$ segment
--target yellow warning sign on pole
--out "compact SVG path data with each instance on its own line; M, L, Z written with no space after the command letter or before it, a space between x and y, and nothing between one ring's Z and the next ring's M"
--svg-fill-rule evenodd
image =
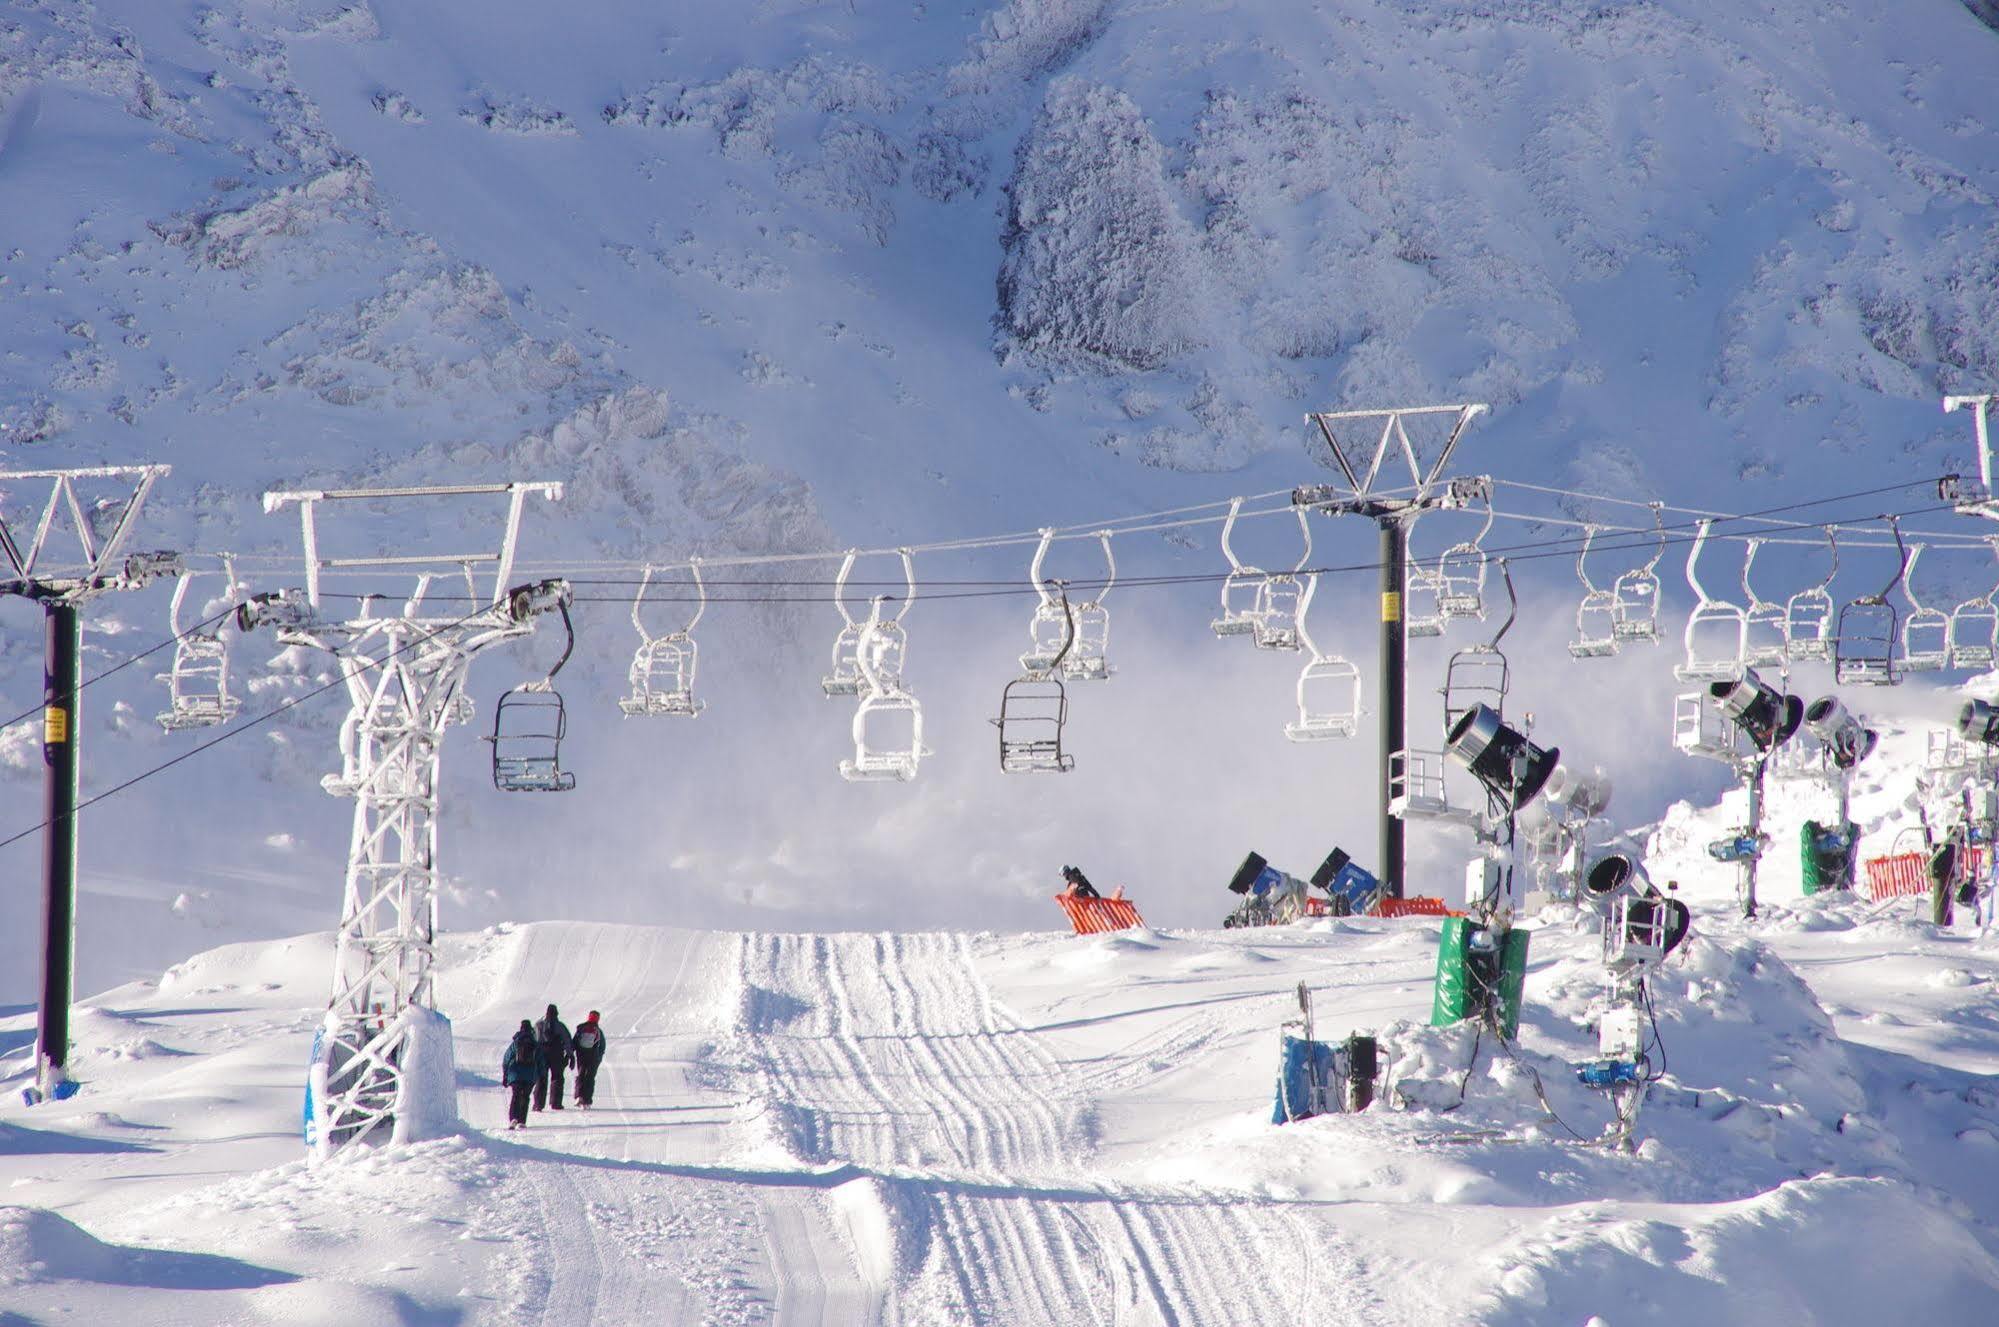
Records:
M1385 623L1400 622L1402 615L1402 595L1396 591L1386 591L1382 593L1381 620Z
M65 708L58 706L49 706L45 708L44 741L48 746L66 743L69 737L69 715Z

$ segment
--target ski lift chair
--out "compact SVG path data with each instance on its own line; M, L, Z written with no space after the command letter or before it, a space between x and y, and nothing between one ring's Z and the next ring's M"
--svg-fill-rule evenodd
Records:
M1831 566L1825 579L1820 583L1793 594L1787 602L1785 627L1787 654L1792 661L1829 660L1833 654L1836 608L1829 591L1838 569L1838 554L1836 536L1830 526L1825 531L1831 555Z
M1913 579L1916 566L1925 548L1923 543L1911 545L1903 579L1903 592L1911 606L1911 612L1902 620L1900 667L1907 672L1941 671L1950 661L1950 615L1939 609L1923 605L1914 590Z
M184 571L177 581L170 605L170 626L175 638L175 652L170 672L156 676L169 685L169 709L155 717L167 733L227 723L241 710L241 700L230 692L227 647L220 637L220 623L184 630L181 624L181 613L192 576ZM234 599L236 586L232 560L224 558L227 597Z
M1778 667L1787 661L1787 605L1761 599L1752 587L1751 576L1754 562L1763 542L1759 537L1746 540L1742 580L1745 603L1743 622L1742 663L1749 667Z
M1253 634L1257 622L1256 607L1259 586L1266 575L1260 569L1240 563L1232 548L1232 532L1244 498L1231 498L1229 513L1224 522L1221 538L1222 550L1230 565L1230 570L1222 582L1220 597L1221 616L1213 620L1210 627L1218 638Z
M493 732L485 739L492 744L492 777L496 789L507 792L567 792L576 786L575 775L561 768L560 751L566 732L566 706L553 681L572 654L576 636L565 597L556 601L566 635L563 653L543 679L509 690L495 704Z
M1298 614L1298 631L1303 645L1311 655L1301 670L1296 687L1298 718L1285 725L1285 736L1292 741L1301 742L1355 735L1360 709L1360 675L1357 666L1342 656L1324 654L1310 635L1305 619L1318 582L1317 573L1307 574Z
M625 716L697 717L706 706L692 695L698 663L698 646L691 634L705 610L706 596L697 558L688 564L698 596L697 605L685 628L657 638L648 633L641 619L641 609L654 569L647 564L632 609L632 622L642 639L627 675L632 692L618 702Z
M1467 647L1454 653L1448 661L1443 688L1444 732L1451 732L1460 715L1483 704L1502 716L1510 681L1509 664L1499 645L1517 617L1517 602L1507 561L1502 557L1499 561L1508 598L1508 615L1490 642Z
M1895 516L1885 516L1896 541L1897 561L1894 576L1881 592L1854 599L1840 608L1837 620L1833 662L1836 682L1841 685L1897 685L1902 680L1897 666L1899 641L1897 612L1888 597L1903 578L1909 557Z
M1951 613L1947 636L1948 666L1955 670L1983 671L1991 669L1999 658L1999 606L1995 605L1994 594L1999 592L1999 586L1994 591L1974 597L1956 606Z
M1446 620L1468 618L1483 620L1485 611L1483 597L1488 558L1482 546L1492 527L1495 516L1491 503L1489 487L1482 487L1486 510L1484 524L1474 539L1453 545L1441 554L1436 565L1437 609L1439 616Z
M1305 507L1295 507L1295 512L1303 542L1303 551L1292 571L1268 577L1258 586L1252 640L1257 648L1272 650L1297 650L1304 647L1298 631L1303 593L1302 574L1309 563L1312 551L1312 535Z
M1613 634L1619 642L1654 644L1660 640L1659 613L1663 590L1655 570L1665 551L1665 536L1660 503L1650 503L1655 523L1655 544L1652 556L1643 566L1621 573L1613 584Z
M1116 565L1109 531L1099 531L1097 535L1106 560L1107 574L1105 581L1090 600L1075 606L1070 641L1059 666L1063 676L1070 681L1089 681L1106 680L1114 672L1107 658L1109 617L1104 601L1116 583Z
M1584 540L1577 561L1577 575L1585 590L1576 613L1577 638L1568 645L1571 656L1580 659L1612 656L1618 652L1619 644L1615 631L1617 601L1614 592L1596 587L1587 572L1586 560L1598 526L1585 524Z
M575 788L575 775L560 768L560 745L566 733L566 710L562 697L544 682L527 684L504 693L495 706L494 731L488 739L493 745L493 778L496 789L508 792L564 792Z
M828 698L858 694L862 686L858 657L861 626L846 608L844 598L845 587L858 554L856 549L848 549L844 555L835 581L834 604L844 622L832 646L830 671L822 678L822 692Z
M1068 705L1060 670L1075 636L1072 618L1066 637L1043 668L1028 671L1005 686L999 716L992 721L999 732L1000 767L1004 773L1069 772L1074 766L1074 757L1063 750L1062 740ZM1053 581L1066 616L1068 605L1065 586Z
M1710 596L1699 580L1697 566L1712 526L1711 520L1700 520L1686 566L1686 580L1697 596L1697 604L1690 613L1684 635L1686 661L1673 669L1680 682L1726 680L1740 675L1743 665L1745 610L1739 605Z
M882 608L890 596L875 596L869 619L863 624L858 656L864 687L851 726L855 755L839 764L842 777L850 781L907 781L915 777L924 754L921 704L903 687L899 672L891 676L882 670L881 661L893 649L899 667L901 649L882 630L896 621L882 618ZM906 742L897 735L900 731L908 734Z

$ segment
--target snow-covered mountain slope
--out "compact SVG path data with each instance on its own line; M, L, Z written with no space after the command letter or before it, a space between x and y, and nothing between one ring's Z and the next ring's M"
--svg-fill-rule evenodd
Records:
M1556 910L1535 921L1519 1050L1426 1026L1437 925L1356 919L1257 932L1046 934L740 934L578 924L504 926L448 943L438 998L456 1016L465 1135L305 1169L295 1132L301 1063L328 954L325 936L215 950L89 1002L79 1022L81 1096L0 1120L0 1307L17 1314L178 1322L1257 1323L1626 1323L1693 1309L1712 1322L1979 1321L1999 1295L1998 1043L1981 1009L1999 972L1989 946L1824 897L1747 926L1707 909L1654 988L1669 1077L1641 1117L1635 1154L1591 1146L1609 1111L1568 1069L1595 1051L1587 1014L1603 989L1595 934ZM495 1065L516 1022L553 1000L571 1017L599 1008L611 1042L595 1110L533 1115L525 1135L504 1134ZM1372 1030L1384 1039L1382 1096L1367 1113L1270 1125L1277 1033L1301 980L1315 992L1320 1036ZM25 1072L27 1017L0 1019L8 1097Z
M151 508L146 543L295 557L295 531L250 500L269 485L558 477L571 492L528 531L536 563L898 543L1075 522L1277 488L1327 474L1298 421L1307 408L1471 397L1495 404L1465 445L1467 470L1728 510L1910 483L1858 510L1921 506L1924 480L1968 465L1968 429L1935 413L1938 393L1992 385L1997 154L1983 127L1995 33L1953 0L1914 6L1396 3L1146 5L1125 0L1014 0L989 6L603 3L560 16L519 0L390 7L357 0L71 3L15 3L0 20L0 451L9 465L155 458L177 466ZM1196 922L1244 847L1299 867L1370 836L1371 744L1300 752L1280 740L1291 670L1202 638L1213 587L1122 592L1118 680L1077 702L1078 773L1062 788L1020 786L991 770L989 718L1026 610L931 597L909 623L938 759L906 790L835 787L847 718L813 693L833 617L826 605L717 605L703 624L711 711L689 732L617 724L610 706L633 640L613 586L586 605L572 691L583 794L556 808L481 794L471 734L453 738L446 844L451 923L557 915L732 925L1037 924L1057 858L1126 878L1164 922ZM323 924L346 843L345 811L311 786L332 761L329 699L86 813L84 987L128 978L225 937L282 934ZM1533 706L1549 731L1590 731L1604 697L1663 702L1662 660L1573 666L1559 647L1574 591L1559 557L1529 571ZM147 731L159 694L136 667L87 695L88 787L106 787L187 747ZM1128 574L1213 572L1220 566L1211 527L1119 540ZM1670 755L1601 742L1639 819L1690 785ZM159 639L165 593L93 607L97 666ZM11 716L34 699L34 614L12 609L0 643ZM303 688L324 664L244 645L264 705ZM1023 575L1027 551L924 560L937 580ZM1327 582L1327 622L1371 615L1366 571ZM0 748L17 802L30 802L34 732L17 725ZM1758 566L1774 586L1819 575L1815 552L1770 548ZM1365 563L1370 531L1325 535L1328 563ZM1244 540L1265 565L1297 554L1268 521ZM516 659L480 665L481 700L533 670ZM26 934L33 900L10 890L0 931ZM253 590L296 579L275 562L245 562ZM1416 537L1433 557L1463 518L1435 518ZM404 547L429 532L416 519L364 537ZM1370 630L1325 628L1335 644L1370 652Z

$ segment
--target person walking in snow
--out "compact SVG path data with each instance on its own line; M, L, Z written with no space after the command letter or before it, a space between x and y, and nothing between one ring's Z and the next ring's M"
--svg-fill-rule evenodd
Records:
M511 1092L508 1112L509 1130L525 1127L529 1110L530 1094L544 1079L544 1062L533 1024L524 1018L502 1059L502 1082Z
M533 1026L543 1064L544 1074L536 1083L533 1094L533 1109L538 1112L548 1105L557 1110L563 1109L565 1072L573 1060L572 1039L568 1028L558 1018L557 1006L552 1003L547 1006L546 1016Z
M592 1106L596 1076L607 1046L607 1041L600 1025L598 1011L592 1010L585 1021L579 1024L573 1034L572 1043L576 1068L576 1105L586 1108Z

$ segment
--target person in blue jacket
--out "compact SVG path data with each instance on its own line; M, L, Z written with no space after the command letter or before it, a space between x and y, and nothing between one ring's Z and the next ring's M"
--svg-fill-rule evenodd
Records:
M544 1079L546 1064L532 1021L523 1019L503 1058L501 1079L511 1092L508 1114L510 1130L526 1127L531 1093Z

